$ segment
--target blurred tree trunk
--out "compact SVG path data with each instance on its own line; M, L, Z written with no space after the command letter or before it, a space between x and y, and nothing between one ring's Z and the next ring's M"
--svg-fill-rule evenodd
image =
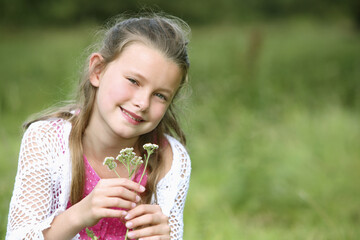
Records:
M354 5L352 9L354 21L355 21L355 25L357 30L360 31L360 1L354 1L354 2L353 6Z

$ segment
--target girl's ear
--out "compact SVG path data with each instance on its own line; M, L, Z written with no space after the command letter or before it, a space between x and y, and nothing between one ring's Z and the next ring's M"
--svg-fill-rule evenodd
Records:
M90 58L89 63L90 78L89 79L91 84L95 87L99 87L101 74L103 69L103 57L98 53L93 53Z

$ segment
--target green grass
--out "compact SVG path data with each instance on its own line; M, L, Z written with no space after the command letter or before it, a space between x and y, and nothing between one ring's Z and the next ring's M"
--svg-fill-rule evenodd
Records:
M243 26L214 26L194 28L191 45L191 74L192 96L186 103L184 126L188 136L188 147L192 160L192 177L184 215L185 225L184 239L360 239L360 207L360 191L357 184L360 180L360 128L359 124L360 94L360 37L345 22L323 24L305 20L291 20L274 23L261 23ZM90 42L90 27L79 27L74 29L38 29L15 32L4 29L0 31L0 70L2 74L0 94L0 202L0 239L5 236L8 208L16 170L17 158L21 136L20 125L29 114L36 112L66 97L77 75L79 55Z
M356 184L360 179L358 173L360 165L357 160L360 155L360 151L357 147L359 142L360 130L357 124L358 118L352 114L338 108L329 108L317 113L311 113L305 110L289 110L281 120L274 122L264 118L264 116L254 115L246 110L238 110L231 115L232 122L228 124L218 134L204 133L202 137L194 139L190 147L193 160L201 159L202 161L193 163L194 173L185 218L189 223L185 231L187 239L223 239L224 235L229 238L234 235L241 236L245 239L356 239L360 233L354 226L359 223L359 191Z

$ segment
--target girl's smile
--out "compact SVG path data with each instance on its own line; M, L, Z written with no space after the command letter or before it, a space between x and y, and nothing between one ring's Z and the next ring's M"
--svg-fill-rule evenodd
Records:
M131 123L135 125L137 125L141 123L142 122L144 122L144 119L140 116L136 115L136 114L126 110L121 107L120 108L123 113L124 113L124 117Z
M161 52L154 48L139 42L135 42L126 47L115 60L111 62L103 69L97 67L103 60L101 54L94 54L91 58L89 67L95 69L89 80L93 86L97 88L96 97L94 107L87 130L93 131L98 134L98 133L111 135L121 139L136 140L140 135L145 134L155 129L163 117L177 90L181 81L181 71L177 64L162 54Z

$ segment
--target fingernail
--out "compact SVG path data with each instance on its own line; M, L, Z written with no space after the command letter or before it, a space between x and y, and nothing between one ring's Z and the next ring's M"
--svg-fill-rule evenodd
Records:
M127 228L132 228L133 224L132 222L127 222L126 225ZM129 237L130 237L130 236L129 235Z
M128 232L128 236L129 238L133 238L134 234L132 232Z
M136 202L139 202L141 199L137 194L136 198Z
M146 191L145 190L145 187L144 186L140 186L141 193L142 192Z
M129 214L125 211L123 211L122 214L123 216L127 216Z
M131 206L133 208L137 207L136 206L136 203L132 203Z
M125 217L126 221L127 220L131 218L130 214L127 214Z

